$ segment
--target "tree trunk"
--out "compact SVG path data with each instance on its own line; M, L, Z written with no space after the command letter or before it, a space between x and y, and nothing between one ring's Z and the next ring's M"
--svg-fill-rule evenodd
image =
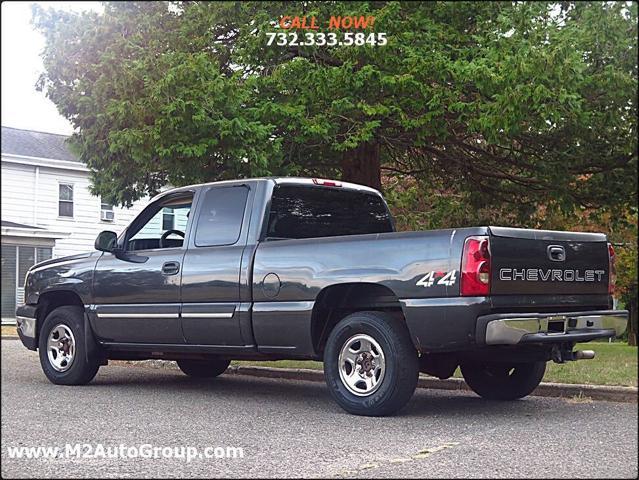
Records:
M376 189L381 190L380 148L378 143L368 143L360 145L356 149L344 152L341 163L342 175L342 180L369 186Z
M637 346L637 322L638 324L637 298L633 298L629 303L629 309L628 332L628 344L632 346Z

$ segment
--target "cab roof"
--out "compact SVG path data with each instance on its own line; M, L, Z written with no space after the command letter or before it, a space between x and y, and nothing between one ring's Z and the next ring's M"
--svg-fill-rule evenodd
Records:
M247 184L251 183L254 184L264 182L272 182L277 185L300 185L330 188L340 188L361 191L381 195L379 191L370 187L354 183L316 178L296 177L259 177L246 179L228 180L189 185L170 189L162 192L154 196L150 201L153 201L166 195L182 192L193 191L207 186L216 185L225 185L229 186Z

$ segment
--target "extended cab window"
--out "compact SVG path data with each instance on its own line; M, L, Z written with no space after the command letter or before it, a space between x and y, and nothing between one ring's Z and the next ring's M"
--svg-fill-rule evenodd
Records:
M204 196L197 221L195 239L195 245L199 247L210 246L232 245L238 241L240 233L249 190L243 186L234 187L215 187L208 190Z
M128 235L127 250L140 250L182 247L192 203L192 194L188 195L172 198L159 202L147 211L144 211L136 221Z
M393 227L389 212L381 196L371 193L335 188L302 186L296 185L278 185L273 192L266 238L275 239L295 239L393 232Z

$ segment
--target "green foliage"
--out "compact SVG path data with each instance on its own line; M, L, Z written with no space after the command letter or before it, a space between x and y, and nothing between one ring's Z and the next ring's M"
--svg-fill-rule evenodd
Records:
M628 228L620 232L616 231L613 238L620 242L616 248L617 264L617 273L616 294L621 301L622 307L630 311L628 327L624 335L628 340L631 345L637 345L637 337L638 327L637 322L638 288L637 265L638 258L637 239L637 217L636 213L629 223Z
M148 193L153 194L166 184L176 185L270 173L268 165L281 140L271 137L271 126L255 119L254 108L249 105L250 88L237 78L242 74L222 72L219 59L204 48L194 48L181 31L187 26L182 17L168 11L166 3L107 4L104 15L44 11L34 5L35 22L48 38L45 53L46 74L42 76L40 85L68 119L79 129L74 139L83 159L93 169L93 191L118 203L128 204Z
M637 4L622 2L252 2L106 3L104 15L57 12L34 7L34 25L47 36L41 87L78 130L74 138L93 174L95 192L125 204L168 183L175 185L250 175L283 174L337 176L364 145L378 145L382 171L413 179L420 197L437 197L440 219L469 205L478 210L505 212L508 218L528 219L542 201L547 209L567 214L580 207L602 212L628 208L635 203L637 187ZM275 31L276 20L283 15L316 16L323 29L330 15L375 15L375 31L388 33L387 46L267 47L265 33Z

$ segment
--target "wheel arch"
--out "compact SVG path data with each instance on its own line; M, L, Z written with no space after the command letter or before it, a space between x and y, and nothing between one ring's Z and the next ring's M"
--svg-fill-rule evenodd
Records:
M80 296L72 290L64 289L56 289L43 292L38 299L36 314L36 341L38 340L41 327L48 314L56 308L63 306L77 306L84 309L85 305Z
M407 325L399 298L389 287L375 283L367 282L348 282L350 283L333 284L322 289L316 297L311 316L311 332L313 348L321 357L327 339L330 332L340 320L352 313L359 311L382 311L392 315L395 320Z

